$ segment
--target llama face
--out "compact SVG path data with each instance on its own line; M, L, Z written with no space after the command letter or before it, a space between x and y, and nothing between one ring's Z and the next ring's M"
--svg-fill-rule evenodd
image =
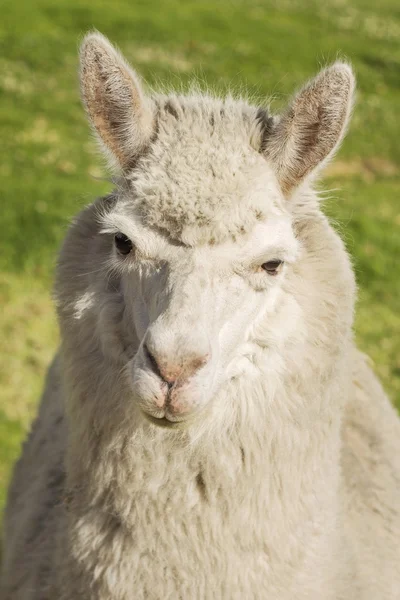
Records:
M290 216L285 212L271 206L269 219L259 223L248 233L220 244L191 246L172 241L166 236L144 226L139 219L118 214L118 207L104 218L104 233L117 236L112 253L112 265L120 274L120 283L127 319L135 331L139 346L127 369L135 398L146 414L170 423L180 422L200 412L216 394L221 385L237 373L252 357L245 345L252 344L252 333L258 321L265 319L279 301L282 283L298 254L298 244L293 234ZM131 252L126 244L128 238L132 244ZM125 245L120 247L121 231ZM270 198L265 197L265 205L271 204Z
M222 100L196 94L189 96L146 96L136 75L117 51L100 34L91 34L84 41L81 52L81 86L84 103L91 123L108 155L121 171L114 205L102 215L103 259L119 274L116 290L123 302L125 344L135 338L133 357L127 366L132 392L144 412L158 423L176 424L200 413L226 381L250 367L257 326L267 323L277 304L284 301L284 283L300 250L293 232L291 200L300 184L331 156L343 136L351 107L354 82L350 68L340 63L324 70L296 95L286 112L279 118L270 117L267 111L230 98ZM282 338L285 325L283 318L278 337Z

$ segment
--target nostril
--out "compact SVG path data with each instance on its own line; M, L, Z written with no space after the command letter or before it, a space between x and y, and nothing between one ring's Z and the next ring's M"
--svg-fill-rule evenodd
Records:
M148 348L146 344L144 344L144 347L145 353L155 373L162 379L164 379L161 373L157 362L155 358Z
M155 374L166 383L169 389L174 385L175 381L166 376L161 370L157 361L153 354L151 353L146 344L144 344L144 350Z

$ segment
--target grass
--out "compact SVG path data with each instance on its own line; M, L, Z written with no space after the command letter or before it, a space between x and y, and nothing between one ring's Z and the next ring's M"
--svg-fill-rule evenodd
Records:
M109 185L93 178L105 175L90 138L79 99L76 74L78 38L94 26L115 41L152 86L161 81L179 85L195 77L222 90L244 85L252 95L274 95L273 107L278 111L294 88L328 62L342 56L348 57L356 69L359 85L358 100L350 132L336 163L331 168L323 185L332 191L325 207L342 234L353 257L360 288L356 330L359 346L375 360L376 369L395 403L400 407L400 319L397 302L400 295L399 236L400 158L398 111L400 104L400 6L397 0L352 0L272 0L196 0L154 0L115 0L111 2L72 0L3 0L0 24L0 159L2 230L0 243L0 511L12 466L35 411L46 369L57 343L57 331L51 300L51 283L57 249L71 217L88 201L109 189Z

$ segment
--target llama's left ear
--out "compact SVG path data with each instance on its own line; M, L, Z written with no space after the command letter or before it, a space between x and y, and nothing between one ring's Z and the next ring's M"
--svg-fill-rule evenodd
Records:
M125 170L130 167L149 142L153 129L153 116L150 101L144 93L138 77L122 56L102 34L95 32L87 35L83 40L80 51L80 78L82 99L91 124L103 147L113 163Z
M351 68L348 64L338 62L323 70L301 90L295 96L285 113L276 122L265 141L265 154L272 163L284 193L288 194L318 167L323 166L334 153L344 136L350 115L354 97L355 79Z

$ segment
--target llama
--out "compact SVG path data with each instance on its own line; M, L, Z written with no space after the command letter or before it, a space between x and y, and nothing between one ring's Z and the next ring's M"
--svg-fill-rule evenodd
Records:
M353 102L354 78L349 65L338 62L323 70L296 94L285 112L278 117L244 100L194 93L186 95L146 94L137 75L102 34L90 33L81 47L81 91L90 123L119 174L114 192L83 209L69 229L58 263L55 292L62 344L51 366L39 414L14 473L6 511L2 600L204 600L394 600L400 598L400 423L365 357L355 349L352 332L355 286L353 272L344 245L321 211L312 182L343 139Z

